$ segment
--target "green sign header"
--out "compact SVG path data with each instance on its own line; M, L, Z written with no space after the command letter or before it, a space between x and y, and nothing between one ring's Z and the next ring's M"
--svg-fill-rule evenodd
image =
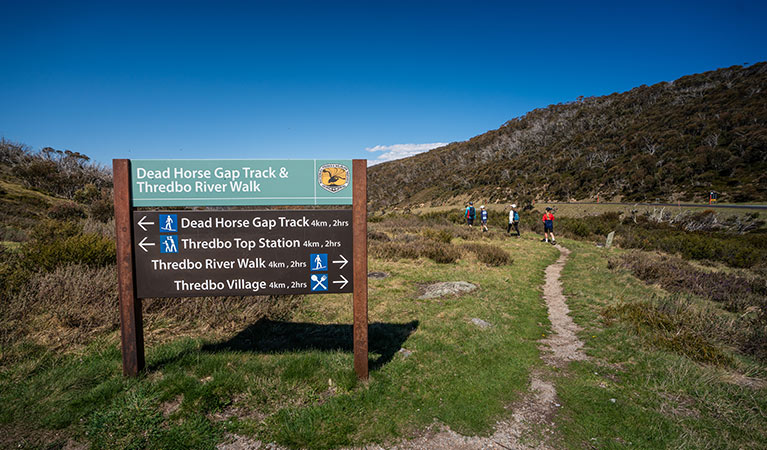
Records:
M132 207L178 206L238 206L261 205L352 205L352 160L260 160L256 159L240 160L141 160L131 160L132 194Z

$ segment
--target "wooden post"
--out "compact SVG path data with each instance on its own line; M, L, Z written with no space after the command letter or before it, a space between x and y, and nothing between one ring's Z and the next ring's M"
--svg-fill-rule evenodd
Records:
M367 255L367 160L354 159L352 163L353 175L353 254L353 331L354 367L358 377L363 380L367 380L369 375L368 358L368 320Z
M142 310L141 300L136 298L133 255L133 229L132 222L130 160L126 159L113 159L113 174L118 280L119 305L120 313L123 374L127 376L135 376L145 368Z

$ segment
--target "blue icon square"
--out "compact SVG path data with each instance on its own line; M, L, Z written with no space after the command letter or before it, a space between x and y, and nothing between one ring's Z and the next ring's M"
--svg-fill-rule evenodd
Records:
M178 235L167 235L162 237L160 246L161 248L161 253L178 253Z
M174 233L178 231L177 214L159 214L159 227L161 233Z
M328 258L327 254L310 254L310 271L328 271Z
M316 292L323 291L327 291L328 289L329 282L327 274L312 274L310 278L310 283L311 291Z

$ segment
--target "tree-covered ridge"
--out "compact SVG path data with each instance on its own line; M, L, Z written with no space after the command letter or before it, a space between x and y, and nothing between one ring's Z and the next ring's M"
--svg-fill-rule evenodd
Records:
M706 198L710 190L720 191L720 201L763 201L767 199L767 63L762 62L748 67L735 66L647 86L643 85L627 92L598 97L579 98L575 101L534 110L482 135L408 158L374 166L369 169L369 198L375 207L429 202L437 204L463 194L490 201L595 199L598 193L602 199L649 200L689 200Z

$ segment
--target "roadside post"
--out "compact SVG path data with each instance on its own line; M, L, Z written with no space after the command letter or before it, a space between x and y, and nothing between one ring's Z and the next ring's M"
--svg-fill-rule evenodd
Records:
M123 374L134 377L145 368L141 299L153 297L177 298L186 297L352 293L354 368L360 379L368 379L367 227L366 160L140 160L114 159L113 164L115 212ZM250 206L254 205L350 205L352 209L206 210L175 210L170 207L211 206Z

